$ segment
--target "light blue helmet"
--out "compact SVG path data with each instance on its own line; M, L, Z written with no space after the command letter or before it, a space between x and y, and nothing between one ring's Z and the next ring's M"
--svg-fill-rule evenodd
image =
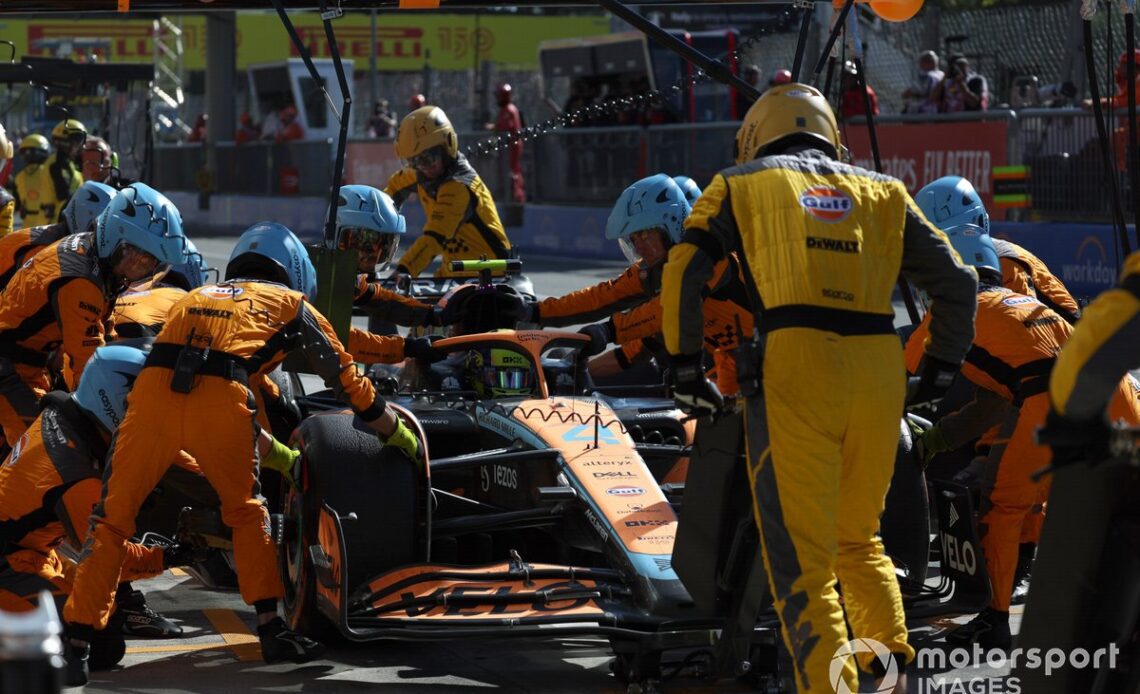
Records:
M70 396L76 404L95 418L107 433L114 434L125 415L127 407L127 396L145 362L149 349L118 343L97 348L87 363L77 388Z
M387 265L393 260L399 245L400 236L406 232L406 219L398 212L392 199L385 193L370 186L353 184L340 187L336 214L336 231L337 247L341 250L356 249L363 255L374 256L376 265Z
M990 223L988 214L980 197L970 182L960 176L944 176L924 186L915 197L916 203L930 222L944 231L951 227L963 224L971 224L984 230L986 234L990 234Z
M103 259L109 259L122 244L129 244L147 252L163 263L175 263L180 261L183 255L184 237L180 213L175 205L161 193L142 183L134 183L119 192L98 217L95 234L97 254Z
M683 233L683 224L691 209L683 191L671 178L664 174L657 174L638 181L624 190L608 217L605 234L607 239L618 240L631 263L638 257L629 240L630 236L637 232L652 229L661 229L671 244L679 243Z
M181 262L173 264L165 276L163 281L189 291L201 286L206 283L206 272L210 270L204 258L192 241L186 238L183 258Z
M306 248L293 232L282 224L267 221L254 224L243 232L233 250L226 268L226 279L240 278L251 269L263 271L258 276L266 271L275 276L275 280L305 295L310 301L315 298L317 290L316 272Z
M684 194L687 201L691 207L695 204L696 200L700 197L702 192L700 188L693 179L686 176L674 176L673 180L681 189Z
M960 176L947 176L938 179L923 187L915 197L917 204L929 221L944 232L964 262L978 268L1001 273L1000 262L989 233L989 219L979 195L970 182Z
M118 195L118 191L109 185L95 181L86 181L77 189L63 209L62 217L68 227L69 233L79 233L93 230L95 221L114 198Z

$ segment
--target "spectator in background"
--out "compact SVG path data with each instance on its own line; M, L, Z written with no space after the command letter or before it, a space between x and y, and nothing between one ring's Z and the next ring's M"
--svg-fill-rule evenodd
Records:
M260 127L253 123L251 115L247 112L242 112L239 117L239 126L234 136L235 144L240 145L246 142L259 140L262 135Z
M792 82L792 78L791 71L787 69L777 69L772 75L768 82L768 88L784 84L788 84Z
M742 119L756 99L744 93L743 90L736 90L736 118ZM748 84L757 89L758 92L763 91L760 85L760 70L758 66L754 65L747 65L741 74L741 78Z
M395 116L390 110L388 100L384 99L379 99L374 104L372 114L369 119L367 129L369 137L385 139L394 137L396 131L397 123Z
M208 114L204 113L200 113L197 117L193 127L187 138L187 143L206 143L208 134Z
M1112 96L1100 97L1101 105L1109 109L1126 109L1128 104L1127 83L1127 66L1130 57L1137 64L1136 68L1137 82L1136 93L1140 96L1140 49L1136 49L1131 53L1125 51L1121 53L1114 73L1115 85L1115 91ZM1127 117L1126 113L1121 116L1120 125L1113 130L1113 141L1117 171L1123 172L1127 171L1128 163L1128 134ZM1084 99L1081 104L1084 109L1092 109L1092 99Z
M907 89L903 91L902 96L906 101L903 112L909 114L938 112L938 104L933 101L931 97L935 89L944 79L944 74L939 68L938 56L934 51L928 50L920 54L917 63L918 69L915 81Z
M841 92L840 97L840 113L843 119L858 116L866 115L866 103L859 86L855 62L848 60L844 64L840 85ZM877 96L868 84L865 89L870 101L872 115L879 115Z
M525 187L521 161L523 149L523 140L518 136L523 127L522 116L516 105L512 103L513 91L511 85L507 83L502 83L496 87L495 93L497 102L500 108L496 122L487 124L487 128L506 135L511 139L508 146L511 186L511 197L514 202L525 203Z
M304 130L298 119L298 113L296 107L290 104L281 110L278 115L281 125L274 137L274 142L278 144L289 141L295 141L304 139Z
M563 109L563 114L566 119L566 127L582 127L590 124L586 109L592 105L591 87L585 79L575 79L571 85L571 93Z
M108 183L112 175L113 154L109 145L103 138L96 136L89 136L84 143L81 152L82 161L81 170L84 181L94 181L104 183Z
M417 109L426 105L426 97L421 93L416 93L410 99L408 105L409 113Z
M935 89L931 99L938 105L939 112L947 113L967 111L986 111L988 106L988 86L985 78L971 71L968 60L962 55L951 57L948 73Z

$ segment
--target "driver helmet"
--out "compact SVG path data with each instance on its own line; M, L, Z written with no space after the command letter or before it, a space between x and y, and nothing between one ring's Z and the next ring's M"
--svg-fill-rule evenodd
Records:
M375 260L371 264L383 268L393 260L398 249L401 236L406 232L406 219L398 212L392 199L385 193L373 187L364 185L345 185L340 188L336 213L336 237L339 250L358 250L362 259L372 256Z
M667 247L680 242L683 232L683 225L691 210L686 194L674 180L665 174L659 173L636 182L625 190L616 203L607 220L605 233L607 239L617 240L630 263L636 263L641 259L629 237L638 232L656 229L663 233Z
M473 350L469 352L466 365L466 371L469 387L482 397L504 397L524 395L532 395L536 386L536 375L533 363L526 355L511 349L493 347Z

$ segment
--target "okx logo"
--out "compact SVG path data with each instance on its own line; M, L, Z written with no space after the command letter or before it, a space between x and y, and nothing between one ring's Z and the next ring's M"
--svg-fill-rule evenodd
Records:
M885 669L885 673L878 687L874 691L880 694L891 692L897 683L899 677L898 664L887 647L883 644L873 639L860 638L851 640L840 646L832 657L829 669L829 680L836 694L853 694L853 690L848 685L844 677L844 672L850 659L858 654L871 653Z

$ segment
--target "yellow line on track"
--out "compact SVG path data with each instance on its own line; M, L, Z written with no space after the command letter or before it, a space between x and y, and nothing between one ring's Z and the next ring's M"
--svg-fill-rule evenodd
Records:
M125 650L127 654L164 653L190 652L214 649L225 648L229 647L229 644L222 642L215 643L160 646L151 646L129 647Z
M233 610L225 609L207 609L202 611L218 633L222 636L226 646L230 647L240 661L257 661L261 659L261 652L258 638L250 632L246 625Z

